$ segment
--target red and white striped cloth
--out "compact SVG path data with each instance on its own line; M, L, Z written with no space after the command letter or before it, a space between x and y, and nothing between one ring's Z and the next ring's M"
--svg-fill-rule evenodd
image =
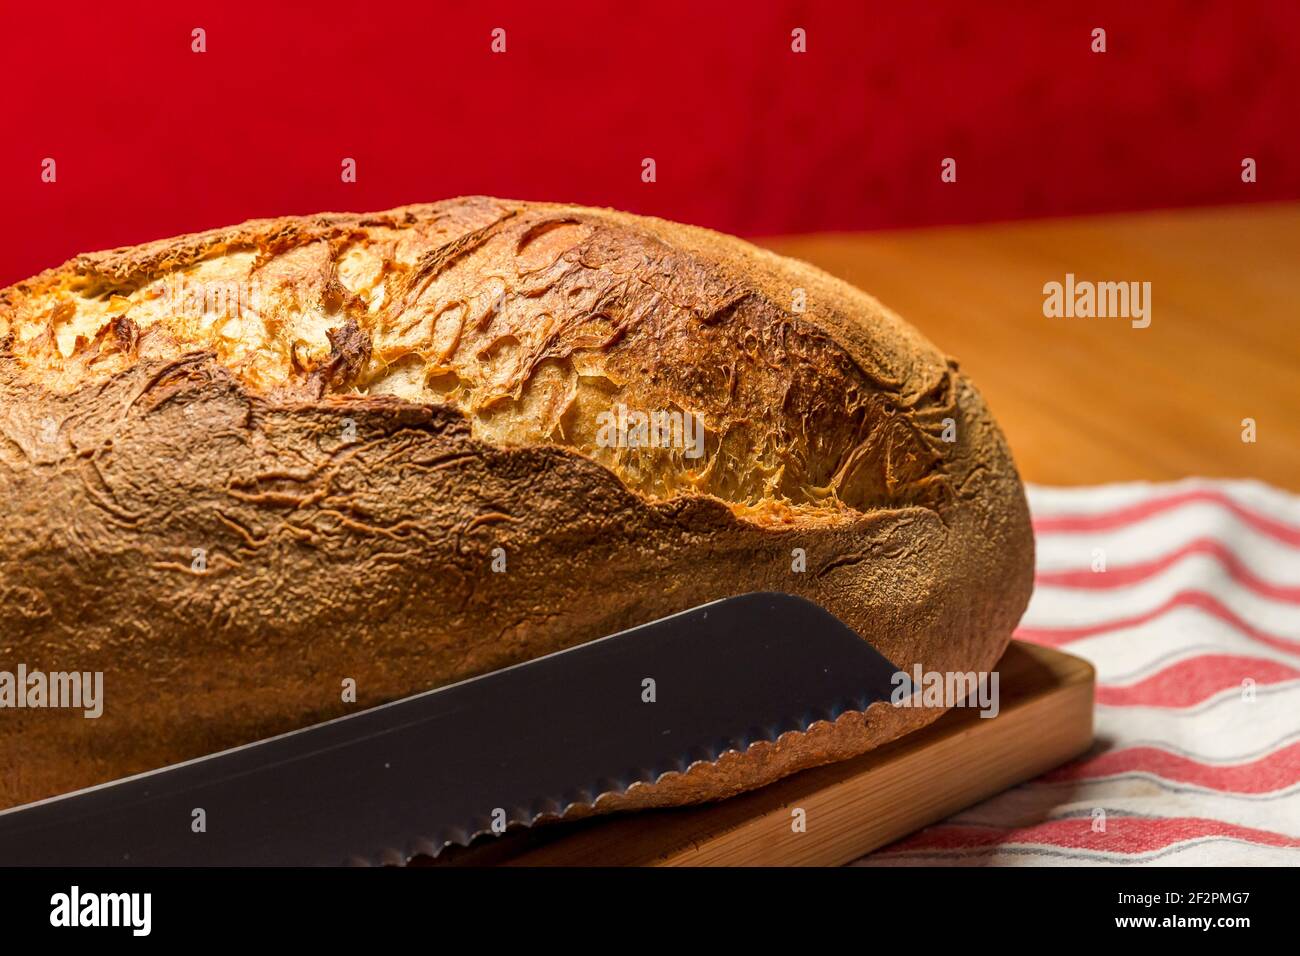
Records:
M1134 483L1077 489L1030 487L1029 497L1037 541L1036 591L1016 637L1069 650L1097 667L1096 743L1090 754L861 859L859 865L1050 865L1055 864L1300 865L1300 498L1256 482L1190 480L1169 484Z

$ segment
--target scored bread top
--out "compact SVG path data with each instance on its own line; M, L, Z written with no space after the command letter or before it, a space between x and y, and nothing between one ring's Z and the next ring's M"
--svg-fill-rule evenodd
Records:
M268 220L79 257L0 292L0 340L32 383L59 395L94 385L142 360L207 351L253 394L287 403L361 394L453 405L467 417L477 438L500 445L562 444L605 465L631 489L654 501L686 493L713 495L750 520L835 522L871 509L917 506L943 510L960 455L945 454L944 426L962 417L956 367L912 328L867 295L814 268L707 230L607 210L472 197L369 214L332 214ZM692 413L704 421L706 454L694 459L677 449L638 449L599 442L600 415L620 405L635 410Z

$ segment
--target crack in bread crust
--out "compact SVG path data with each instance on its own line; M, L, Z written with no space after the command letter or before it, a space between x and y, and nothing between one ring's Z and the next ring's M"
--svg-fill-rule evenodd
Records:
M0 533L0 604L9 623L0 651L32 669L105 671L106 713L90 723L55 711L10 711L0 723L0 807L219 750L544 654L731 594L781 590L817 600L903 668L987 671L998 659L1029 597L1033 548L1022 488L995 423L957 366L876 301L817 270L707 231L598 209L471 198L378 213L272 220L82 257L0 292L0 494L12 510ZM880 743L881 734L848 727L818 731L816 749L775 762L741 756L726 780L661 785L654 801L702 800ZM618 404L702 415L706 455L695 461L676 448L608 448L596 438L597 415ZM357 703L340 702L342 679L357 681ZM807 572L791 571L795 548L807 552ZM499 547L509 570L491 571Z
M866 361L834 337L835 316L853 295L806 267L797 270L759 258L737 270L734 240L699 233L697 246L685 248L663 224L607 212L477 199L361 217L332 216L258 223L129 250L85 256L7 291L0 305L15 359L47 390L63 392L102 382L141 359L209 351L250 390L285 398L387 393L411 401L449 403L468 415L477 435L499 444L557 443L580 451L616 473L630 488L660 500L684 493L710 494L757 516L812 511L829 520L850 511L904 505L939 507L950 493L941 435L946 420L955 420L951 367L917 347L907 363ZM705 460L692 463L675 448L604 447L598 440L600 413L617 406L697 416L704 424ZM878 306L859 297L879 336L908 340L904 326Z

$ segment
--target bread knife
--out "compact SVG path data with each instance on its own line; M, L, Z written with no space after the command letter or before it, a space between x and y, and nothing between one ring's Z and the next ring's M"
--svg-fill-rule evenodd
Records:
M400 864L511 826L562 815L570 808L718 757L888 699L907 676L828 611L805 599L778 593L750 593L704 605L550 655L273 738L0 813L0 865L73 866Z

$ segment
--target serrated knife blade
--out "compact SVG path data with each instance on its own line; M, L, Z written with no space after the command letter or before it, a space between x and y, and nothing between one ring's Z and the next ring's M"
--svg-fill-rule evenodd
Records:
M435 855L451 843L462 844L504 822L527 824L596 798L765 740L891 698L897 668L825 609L802 598L776 593L754 593L717 601L545 657L263 741L0 813L0 865L322 865L403 862L418 854ZM200 809L205 827L194 832Z

